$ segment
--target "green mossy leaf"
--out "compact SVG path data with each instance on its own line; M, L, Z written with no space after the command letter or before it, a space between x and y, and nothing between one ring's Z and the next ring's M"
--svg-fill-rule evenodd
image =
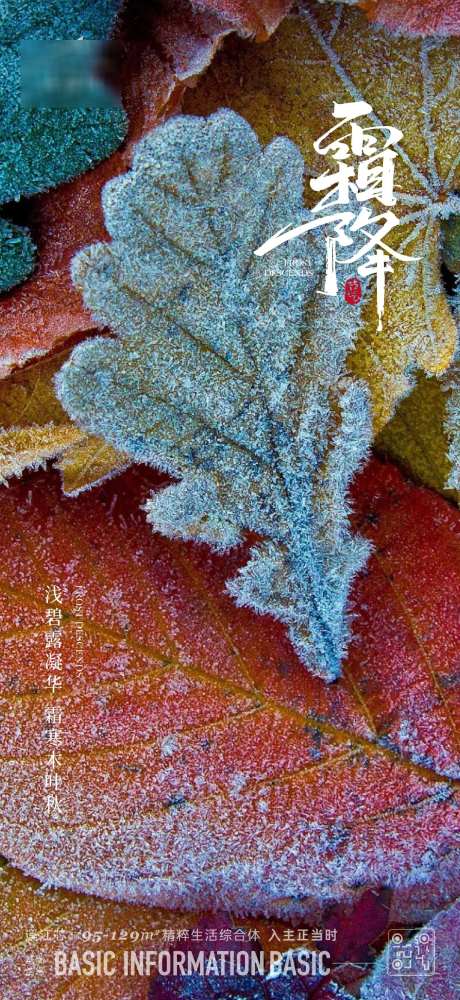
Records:
M0 24L0 107L2 126L0 146L0 204L4 204L51 188L89 169L119 146L126 132L126 117L120 108L37 108L21 106L21 72L20 43L24 40L104 39L110 33L120 6L120 0L95 0L89 4L84 0L70 0L64 5L52 0L9 0ZM34 260L30 241L25 231L23 239L7 243L2 239L0 249L7 254L0 264L0 289L5 290L24 278L32 269Z

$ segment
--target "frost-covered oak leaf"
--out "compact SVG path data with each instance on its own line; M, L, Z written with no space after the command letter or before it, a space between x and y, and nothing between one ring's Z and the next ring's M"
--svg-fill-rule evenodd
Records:
M421 258L413 264L394 262L394 272L387 275L383 330L378 333L374 294L363 310L364 320L350 358L350 370L367 380L372 393L375 431L379 430L393 414L396 402L409 391L415 369L438 375L452 362L458 334L441 279L441 221L452 214L459 215L460 157L460 74L456 72L459 55L457 39L434 38L422 39L397 37L368 24L363 12L353 6L301 2L298 15L288 16L265 46L257 46L230 38L209 71L184 101L184 110L194 114L208 114L224 102L249 120L264 143L281 133L298 143L311 174L324 172L324 158L316 154L312 144L334 121L332 114L334 102L363 99L374 108L373 122L398 127L403 133L395 169L396 214L401 223L388 237L389 243L408 255ZM311 205L318 200L306 182L306 195ZM267 226L266 238L273 235Z
M113 242L91 245L74 259L73 276L97 322L110 326L118 339L94 338L78 346L57 378L58 395L73 420L139 460L156 466L181 479L151 499L146 507L152 527L169 536L204 541L224 550L239 542L246 530L263 537L252 549L246 566L226 585L237 602L271 614L287 624L293 644L306 665L330 681L338 676L348 636L346 606L351 580L367 559L368 544L349 532L346 496L350 480L368 447L370 422L365 388L349 379L341 380L346 354L352 343L360 310L315 295L323 256L315 237L301 243L291 273L292 244L277 259L278 269L253 254L267 230L276 231L303 211L303 161L295 145L281 138L263 150L248 123L226 109L206 119L177 116L150 134L137 148L131 172L106 184L103 196L105 221Z
M363 890L384 885L413 900L422 888L422 914L439 901L440 868L458 843L460 757L457 736L459 714L458 652L460 640L460 512L433 491L413 486L391 465L373 460L354 482L355 519L374 546L367 570L356 579L353 592L354 636L342 677L332 686L306 673L278 621L238 607L224 591L223 580L244 562L244 551L215 555L206 547L168 539L151 531L141 507L158 478L152 471L135 469L74 499L63 497L57 474L36 472L0 491L0 710L2 717L2 754L0 760L0 854L46 884L149 905L298 918L315 928L321 910L334 902L353 901ZM59 706L64 711L61 743L62 813L47 817L43 799L43 773L50 750L44 738L44 712L54 704L44 657L47 584L60 586L63 612ZM421 914L411 910L415 926Z
M25 40L48 41L66 39L105 39L111 31L120 7L120 0L95 0L90 5L84 0L67 0L65 6L43 0L8 0L3 9L0 25L0 105L2 125L0 183L0 204L5 204L53 187L87 170L106 157L122 142L126 129L126 119L122 110L115 107L91 108L83 107L65 108L29 107L23 103L21 93L22 72L21 43ZM15 227L14 239L8 223L3 222L0 231L0 291L4 291L25 278L32 269L34 261L34 249L28 231Z
M70 351L66 350L16 371L7 379L0 382L0 482L4 483L13 476L20 476L25 469L36 469L45 465L48 460L53 459L62 476L63 491L71 496L126 468L130 463L129 457L117 451L100 438L87 434L71 422L56 396L54 389L54 376L68 356Z

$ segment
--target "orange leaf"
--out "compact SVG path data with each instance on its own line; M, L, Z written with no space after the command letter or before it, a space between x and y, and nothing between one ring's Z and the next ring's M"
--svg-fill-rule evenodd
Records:
M406 887L428 879L458 835L458 651L459 645L460 513L435 494L406 482L395 468L373 459L357 483L356 524L375 544L375 554L354 587L354 639L343 679L329 686L305 672L276 621L236 608L223 592L224 581L245 558L240 549L224 557L211 555L207 547L169 541L151 532L139 507L155 479L138 469L75 499L62 498L57 477L33 474L1 492L1 588L3 647L1 670L2 757L0 765L1 852L29 875L64 887L168 908L219 908L289 917L309 913L334 900L352 899L358 885ZM64 603L62 690L50 693L45 655L46 585L61 586ZM62 709L62 815L46 816L43 783L49 749L45 712L56 705ZM79 647L77 587L83 588L83 630Z
M284 0L265 0L264 4L253 5L229 2L222 5L216 0L207 0L208 11L193 11L189 3L183 0L161 4L159 10L149 9L128 20L121 33L122 56L121 62L123 103L129 118L128 140L121 149L94 169L56 190L32 200L30 223L39 253L38 267L30 279L2 299L0 326L2 349L0 360L0 379L30 358L48 353L57 344L77 331L92 329L94 324L70 278L69 267L73 255L86 244L107 238L100 202L101 190L108 179L126 170L130 164L133 145L168 112L176 109L183 91L209 63L225 35L236 29L245 34L258 30L264 35L274 29L290 4Z
M28 998L35 1000L59 1000L64 994L67 1000L148 1000L148 978L124 978L123 973L123 950L138 951L164 947L163 930L189 927L193 922L187 914L173 914L144 907L98 900L60 890L44 890L36 881L26 877L13 868L0 869L0 991L3 999ZM62 977L55 976L55 952L62 948L68 955L75 950L81 963L86 950L103 950L113 952L114 957L108 959L108 969L116 968L116 976Z

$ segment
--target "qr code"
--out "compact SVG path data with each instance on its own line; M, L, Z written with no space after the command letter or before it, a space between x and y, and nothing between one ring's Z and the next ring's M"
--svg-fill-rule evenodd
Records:
M406 928L401 930L396 929L389 932L388 938L387 961L387 971L390 976L415 976L421 974L425 976L435 975L435 954L436 946L435 931L431 929L425 929L417 933L417 928Z

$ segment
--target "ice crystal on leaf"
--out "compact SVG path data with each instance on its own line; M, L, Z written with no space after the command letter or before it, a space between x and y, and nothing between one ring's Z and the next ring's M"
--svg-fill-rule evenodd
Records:
M139 143L131 172L106 184L103 196L106 225L113 242L93 245L75 257L73 278L96 319L119 335L114 339L97 337L77 347L57 378L57 393L73 420L139 460L162 468L180 480L149 499L146 509L153 527L169 537L201 540L223 550L237 543L247 530L258 535L247 564L227 585L236 602L276 616L288 626L290 638L306 666L330 681L338 676L348 636L346 605L351 580L366 560L369 545L349 531L346 497L349 481L369 447L370 421L366 388L343 375L345 358L353 340L360 309L316 293L324 267L324 238L311 237L280 247L276 254L262 259L253 253L265 238L302 215L303 160L296 146L280 137L263 150L247 121L227 109L206 118L176 116Z

